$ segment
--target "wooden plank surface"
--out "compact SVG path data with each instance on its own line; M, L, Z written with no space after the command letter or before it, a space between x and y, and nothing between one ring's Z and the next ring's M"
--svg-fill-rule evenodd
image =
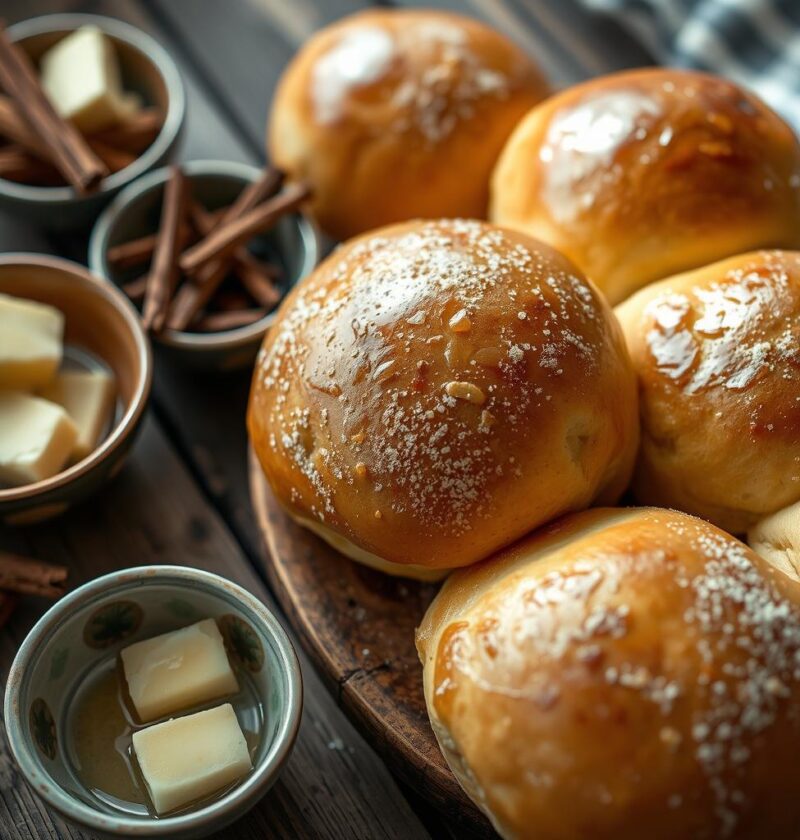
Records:
M406 780L443 813L448 824L455 827L456 836L491 837L495 835L484 815L468 800L443 758L429 724L422 686L421 669L414 642L415 631L439 586L389 576L352 562L291 519L269 488L254 453L250 453L251 491L256 516L269 548L268 570L272 587L313 658L341 698L343 704L397 775Z
M154 562L180 562L225 571L230 578L244 580L270 604L269 597L239 547L194 480L199 471L212 478L202 454L204 446L192 437L195 417L205 418L202 428L218 436L206 442L210 449L225 450L218 464L233 464L236 449L243 454L235 472L216 482L235 483L238 473L243 483L237 498L246 501L243 415L248 375L187 377L183 371L162 367L158 370L154 403L155 415L165 421L171 440L164 434L164 423L151 422L128 467L109 495L52 524L22 531L0 530L0 547L15 548L56 562L65 557L73 568L73 584L120 566ZM423 837L428 835L384 766L339 710L302 654L306 701L300 737L285 774L254 815L226 836L340 837L342 825L358 837ZM189 68L182 67L189 95L189 116L183 158L214 157L252 161L254 156ZM6 751L0 750L0 825L8 828L8 838L82 836L51 819L20 782ZM123 18L155 34L180 61L181 50L162 32L145 8L131 2L35 3L6 0L2 13L12 21L40 12L81 10ZM0 250L68 251L71 256L83 257L86 243L78 236L51 239L5 218L0 227ZM19 641L46 604L31 602L18 614L2 640L0 668L5 675ZM180 509L188 499L195 512L175 531L174 509ZM190 534L207 534L211 551L198 553ZM189 457L188 466L180 463L175 451ZM149 485L136 480L136 473L150 477ZM193 387L188 391L177 386L190 380ZM249 516L245 510L239 511L240 523Z
M270 596L218 516L210 509L154 420L148 421L131 462L106 492L49 525L0 531L0 546L68 566L71 585L118 568L150 563L173 563L200 567L233 579L271 605ZM303 720L297 745L279 781L252 813L219 837L248 838L313 836L339 838L345 824L354 837L424 837L429 836L400 795L387 771L335 708L305 659L302 663L306 694ZM0 826L37 826L37 832L0 830L2 838L28 838L40 836L82 837L81 832L63 827L32 794L12 767L5 749L0 767ZM0 667L4 681L16 648L47 603L28 598L0 636Z

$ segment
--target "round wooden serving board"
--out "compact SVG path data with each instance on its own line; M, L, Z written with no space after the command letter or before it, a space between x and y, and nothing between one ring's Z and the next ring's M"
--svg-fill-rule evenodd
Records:
M268 550L264 567L273 588L296 632L345 710L391 768L407 784L431 802L461 831L476 837L496 837L484 816L467 798L444 761L429 724L422 688L422 670L414 644L414 632L439 585L391 577L350 561L313 534L297 525L284 511L272 493L251 450L249 457L250 490L257 521Z

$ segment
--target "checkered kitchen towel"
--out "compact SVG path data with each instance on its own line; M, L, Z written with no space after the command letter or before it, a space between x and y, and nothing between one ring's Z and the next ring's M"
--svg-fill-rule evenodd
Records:
M613 15L647 46L659 62L675 66L696 68L724 75L754 90L800 132L800 0L582 0L587 7Z

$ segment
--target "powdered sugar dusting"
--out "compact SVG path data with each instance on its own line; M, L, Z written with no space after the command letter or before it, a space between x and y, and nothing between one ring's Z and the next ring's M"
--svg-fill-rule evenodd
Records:
M689 754L708 783L720 838L732 835L742 815L751 806L748 761L773 725L793 714L788 704L800 695L800 609L777 588L768 573L754 563L755 555L742 543L689 517L651 511L640 514L645 534L648 520L657 526L650 543L642 539L619 551L603 551L601 538L581 552L590 559L570 560L554 567L545 557L535 561L549 564L547 573L537 578L534 565L521 566L483 596L443 634L435 693L444 703L463 676L490 693L534 703L542 712L558 707L566 690L574 704L589 685L609 687L623 705L629 692L637 693L654 711L648 735L658 749ZM688 777L679 776L664 805L677 810L693 793L680 785ZM555 726L589 712L577 705L553 719ZM601 702L614 709L614 694L604 694ZM665 652L672 643L679 644L672 655ZM668 638L658 641L661 626ZM664 526L672 536L663 540Z
M388 70L395 55L395 44L389 32L384 27L364 25L348 30L331 50L322 55L313 67L311 84L317 119L322 123L329 123L339 119L343 102L352 89L368 85L380 79Z
M684 620L696 630L698 637L697 649L706 668L699 676L697 689L705 702L697 706L691 734L696 758L708 779L715 798L723 835L731 834L736 825L740 806L748 803L743 782L752 744L786 710L786 699L795 692L800 681L800 611L755 567L745 546L717 532L707 531L692 536L692 547L706 558L705 566L699 574L684 577L679 581L693 593L694 599L684 614ZM680 532L680 525L672 523L668 526Z
M537 411L549 417L560 378L567 367L591 381L599 368L597 354L606 349L586 336L606 333L598 303L585 282L548 256L519 245L503 231L478 222L454 220L421 224L401 234L376 234L346 247L331 258L317 282L304 283L274 328L258 362L271 445L306 479L313 496L312 516L322 521L337 513L337 488L355 483L373 495L380 514L411 514L421 526L449 534L465 534L485 512L487 487L521 473L513 450L495 445L496 430L505 428L524 438ZM330 411L319 421L313 406L326 406ZM524 322L514 316L520 307L529 314Z
M365 24L351 27L314 65L312 73L312 96L317 120L324 124L334 123L348 112L347 98L354 90L380 82L384 85L381 95L381 106L398 115L390 128L395 131L415 130L430 142L436 142L448 136L460 121L471 118L479 101L488 97L505 98L509 93L509 80L502 72L484 64L472 47L467 30L451 21L435 20L409 20L394 28Z

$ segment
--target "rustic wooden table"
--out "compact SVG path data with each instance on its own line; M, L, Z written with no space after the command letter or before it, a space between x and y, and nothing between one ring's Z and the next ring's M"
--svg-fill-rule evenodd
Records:
M155 563L178 563L208 569L240 582L280 613L265 583L263 547L248 500L244 416L250 373L198 376L158 364L149 418L128 465L108 489L59 520L25 529L0 528L0 547L65 565L70 568L70 587L119 567ZM188 92L188 118L181 159L212 158L262 162L266 113L276 81L293 52L313 30L337 18L370 5L369 0L31 0L1 0L0 13L10 22L49 12L84 11L121 18L153 34L168 49L181 68ZM331 692L298 647L305 681L305 709L296 748L278 783L251 813L219 837L240 839L269 837L360 838L422 838L454 835L446 823L408 788L398 783L336 705L343 686ZM575 0L429 0L425 5L458 10L487 20L537 57L557 87L616 69L648 63L648 56L612 23L581 11ZM0 728L0 839L84 838L88 835L63 823L38 800L17 771ZM0 250L57 253L85 262L85 239L73 236L52 237L0 216ZM27 598L0 634L0 672L3 682L18 645L48 604Z

